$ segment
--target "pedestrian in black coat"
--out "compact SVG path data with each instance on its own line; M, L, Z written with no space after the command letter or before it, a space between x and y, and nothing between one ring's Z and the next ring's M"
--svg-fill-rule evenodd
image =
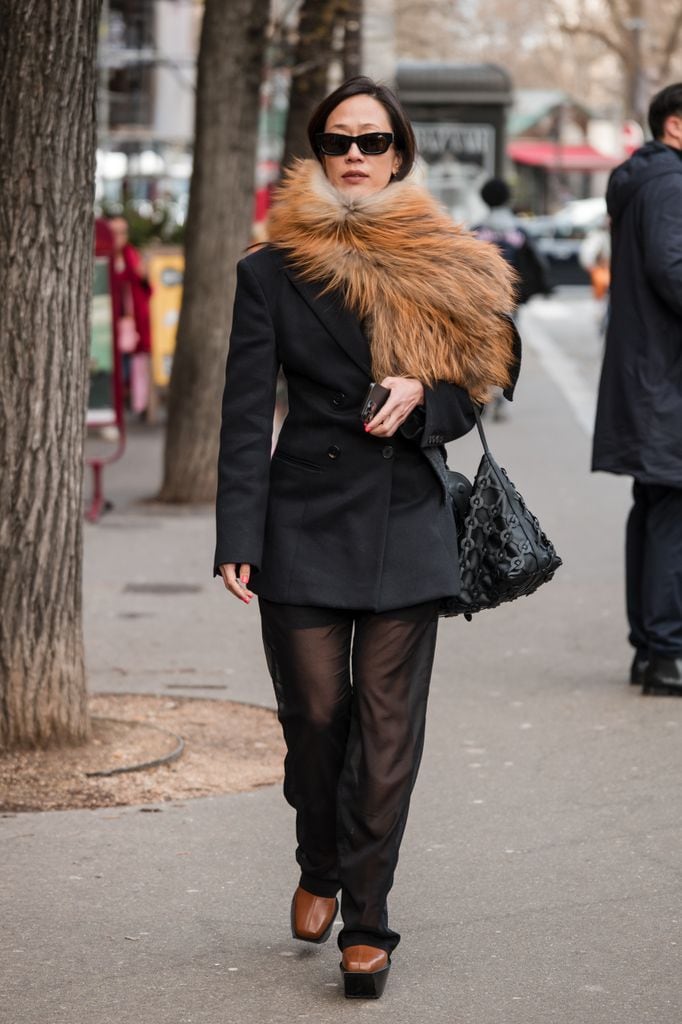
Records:
M610 309L594 437L592 469L633 476L634 505L628 523L626 551L627 597L631 644L636 648L630 680L644 684L644 692L682 692L682 82L662 90L651 102L649 118L653 139L612 172L607 191L607 204L612 226L612 252Z
M512 306L512 275L496 250L457 230L424 190L405 179L414 160L414 135L392 92L361 77L346 83L317 107L308 130L317 161L300 161L289 173L269 219L269 244L240 262L226 377L220 446L215 567L230 592L247 604L258 594L266 656L287 746L284 793L295 809L300 880L292 901L291 926L295 938L322 943L331 933L341 890L343 927L339 935L346 996L380 996L399 935L388 927L387 901L422 750L426 706L440 602L459 591L455 526L439 482L422 450L463 436L474 423L472 400L484 401L495 384L512 390L518 367L513 327L504 315ZM289 410L271 458L272 423L278 369L287 378ZM366 425L360 417L362 405L372 381L390 389L388 400Z

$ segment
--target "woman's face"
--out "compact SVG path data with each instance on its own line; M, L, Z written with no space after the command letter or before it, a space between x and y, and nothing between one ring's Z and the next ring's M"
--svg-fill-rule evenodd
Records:
M129 240L129 231L127 221L122 217L115 217L110 219L108 223L113 239L114 252L118 254L122 252Z
M370 195L385 188L400 167L401 158L392 143L385 153L377 155L365 155L360 152L357 143L353 143L344 156L332 156L322 155L322 164L325 174L332 185L346 195L359 197ZM343 101L331 112L326 122L324 131L354 136L375 132L391 132L392 128L388 112L378 100L366 94L359 94Z

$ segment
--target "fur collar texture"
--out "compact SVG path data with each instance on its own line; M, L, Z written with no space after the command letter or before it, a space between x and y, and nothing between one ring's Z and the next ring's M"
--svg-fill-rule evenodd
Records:
M361 320L370 340L373 376L377 382L390 375L411 376L428 386L441 379L464 386L475 401L487 401L492 386L508 387L513 375L513 328L504 314L512 310L514 273L493 245L478 240L453 224L449 216L425 190L410 180L396 182L369 197L347 198L330 185L316 160L297 161L287 173L268 218L269 243L284 250L295 272L307 281L320 282L322 291L340 289L349 307Z

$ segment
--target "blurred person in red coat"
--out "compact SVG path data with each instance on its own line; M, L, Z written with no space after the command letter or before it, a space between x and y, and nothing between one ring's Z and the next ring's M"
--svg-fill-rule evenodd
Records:
M130 407L135 413L144 413L149 409L151 388L150 358L151 352L150 301L152 290L140 254L130 242L128 224L124 217L116 216L108 219L114 245L112 279L112 297L116 330L117 348L123 362L123 371Z

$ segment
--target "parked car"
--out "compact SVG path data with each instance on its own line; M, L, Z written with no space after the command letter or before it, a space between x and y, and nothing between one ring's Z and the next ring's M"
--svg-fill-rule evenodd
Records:
M579 257L582 244L587 235L596 228L604 226L607 217L605 199L597 197L580 200L572 200L553 215L532 217L523 221L523 227L535 241L539 249L548 259L553 285L590 283L589 275L581 264Z

